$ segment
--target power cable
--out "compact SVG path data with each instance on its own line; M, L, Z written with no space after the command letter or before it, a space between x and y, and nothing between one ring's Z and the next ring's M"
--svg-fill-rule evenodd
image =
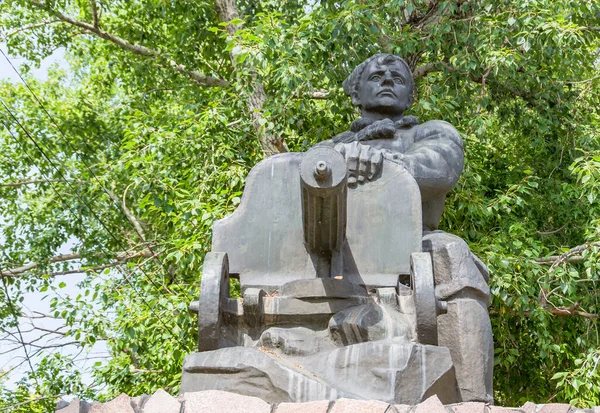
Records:
M151 252L162 268L166 275L168 272L164 264L160 259L158 255L154 253L148 243L137 230L125 213L113 198L113 197L94 173L82 157L81 159L82 163L94 179L100 186L105 194L111 199L113 204L121 214L125 216L127 222L133 227L134 231L143 243ZM72 144L65 135L52 115L47 110L37 95L32 89L12 62L1 48L0 51L4 57L37 102L44 112L50 119L59 132L62 137L74 153L77 153L77 150ZM92 149L84 139L83 143L89 151L93 153ZM160 288L149 277L148 279L157 290ZM121 244L121 247L125 252L126 250Z
M69 185L69 183L35 140L14 115L6 105L3 100L0 99L0 101L5 108L17 124L51 165L55 168L60 175L63 181ZM162 326L172 332L163 322L161 317L158 316L153 309L137 290L125 274L123 274L120 266L118 263L116 266L122 274L125 281L127 282L138 297L158 320ZM113 234L91 208L88 203L76 195L79 200L85 205L86 205L92 215L113 238L118 242ZM2 120L2 122L5 127L13 137L19 146L33 164L37 166L32 157L28 154L26 150L21 144L10 128ZM75 218L79 217L68 205L54 186L52 182L49 182L52 189L60 200L67 208L72 213ZM139 268L148 280L148 275L147 275L140 266ZM42 175L47 179L41 168L37 167ZM110 255L105 251L107 257ZM174 338L179 339L179 338L173 335Z

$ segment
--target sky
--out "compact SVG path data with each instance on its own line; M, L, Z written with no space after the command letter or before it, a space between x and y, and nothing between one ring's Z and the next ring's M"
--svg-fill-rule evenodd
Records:
M56 50L53 54L42 61L39 67L32 67L31 75L42 81L47 79L49 68L55 65L68 69L68 63L65 58L65 52L62 48ZM50 290L46 292L35 292L26 294L23 304L26 310L46 313L50 313L50 301L52 297ZM67 295L76 296L81 292L77 285L84 277L83 273L54 278L57 286L61 281L67 285L58 292L63 296ZM18 363L25 354L22 348L7 354L0 354L0 372L8 369ZM0 81L22 82L21 80L4 56L0 55ZM96 357L106 357L107 353L103 342L97 342L91 353L87 355L91 360L81 363L80 368L82 370L90 366L97 361ZM26 332L31 329L32 319L20 318L20 328L23 333L23 339L28 342L40 338L41 331ZM11 372L8 377L7 385L10 389L16 384L16 380L21 377L30 368L25 362L22 367ZM59 320L45 319L34 319L35 325L46 329L58 329L62 324ZM17 70L21 64L26 63L25 59L9 55L5 44L0 42L0 48L8 57ZM51 348L50 351L66 354L73 354L75 348L71 346ZM56 254L69 253L76 240L72 240L61 247ZM0 347L4 352L8 346L0 341ZM37 344L48 342L43 336ZM3 242L2 235L0 230L0 247ZM87 382L91 382L91 377L86 375ZM60 341L53 341L52 344L60 344ZM0 217L0 226L2 223L2 217Z

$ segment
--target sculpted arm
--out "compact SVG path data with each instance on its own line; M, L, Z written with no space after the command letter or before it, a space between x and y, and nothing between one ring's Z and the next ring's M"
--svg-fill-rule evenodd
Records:
M415 142L405 154L397 153L391 157L404 164L417 182L421 190L423 201L427 201L445 194L455 186L463 170L464 159L463 150L463 143L459 134L451 124L443 121L429 121L420 126L415 136Z

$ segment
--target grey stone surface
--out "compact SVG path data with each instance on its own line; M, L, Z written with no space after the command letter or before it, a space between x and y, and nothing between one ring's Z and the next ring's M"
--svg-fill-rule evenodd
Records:
M539 413L567 413L571 410L571 406L568 404L547 404L549 405L544 405L539 409Z
M287 297L275 296L268 296L264 298L264 310L265 318L272 319L268 316L278 316L282 318L286 316L300 317L305 316L332 315L347 308L363 304L369 301L368 297L334 298L329 298L319 301L312 301Z
M448 313L438 316L439 345L449 347L456 370L456 374L461 400L489 402L493 401L492 384L493 358L493 344L491 326L486 306L480 301L471 299L457 299L448 301Z
M342 345L348 345L397 337L404 337L405 341L408 342L408 337L407 328L392 318L388 309L381 305L373 303L352 307L339 312L332 317L329 323L329 330L332 337L333 341Z
M450 413L485 413L485 404L480 402L469 402L465 403L462 403L449 406Z
M320 400L322 401L317 401L301 403L281 403L276 406L274 413L328 413L329 407L334 402L326 400Z
M70 402L72 403L68 403L63 400L60 401L64 403L57 403L56 410L57 412L64 413L81 413L80 410L80 401L77 397L75 399Z
M344 82L344 89L363 116L352 124L350 130L316 146L305 154L290 153L273 156L256 165L247 177L244 195L235 213L214 223L212 251L205 260L200 300L194 307L199 315L199 352L185 358L181 392L214 389L256 396L273 403L347 398L383 400L392 403L416 404L436 394L443 403L462 401L492 402L493 341L486 306L489 300L488 270L460 238L436 230L444 208L446 194L454 187L463 169L463 142L458 132L447 122L433 120L422 124L414 117L403 115L411 106L414 81L407 63L395 56L377 55L360 64ZM227 257L232 276L239 276L243 299L229 299ZM435 398L424 402L435 406Z
M489 413L523 413L519 410L521 409L514 408L510 408L491 405L487 407L489 411Z
M395 404L394 407L396 412L394 413L410 413L411 409L412 411L413 406L409 405L401 404ZM388 412L391 413L393 412Z
M116 398L111 401L104 403L93 403L88 413L135 413L130 403L130 397L125 394L121 394Z
M223 316L223 312L222 308L229 294L229 265L228 258L226 253L211 252L206 254L203 266L203 275L201 281L201 285L198 312L198 329L199 333L198 348L199 351L205 351L217 349L220 345L220 330Z
M339 348L331 352L327 357L307 366L315 373L345 392L356 395L355 398L382 400L402 404L416 404L436 393L447 404L456 400L456 385L451 357L448 348L399 343L392 340L368 342Z
M304 156L299 168L301 184L302 203L302 214L304 241L306 248L311 252L328 252L339 251L346 238L347 198L347 171L345 159L341 154L332 148L320 147L309 151ZM333 276L338 274L332 274L330 270L327 276Z
M538 409L537 410L537 405L531 402L527 402L519 409L521 409L523 413L536 413Z
M177 399L161 389L158 389L145 403L143 407L143 413L179 413L181 408L181 404Z
M145 394L139 396L133 397L131 398L130 403L135 413L143 413L142 410L144 406L145 402L146 403L150 396L149 396Z
M293 364L279 357L274 353L269 353L252 348L240 347L231 347L208 352L196 353L186 356L184 361L181 387L179 392L183 393L214 389L255 396L270 403L291 402L300 402L335 399L345 394L333 388L318 378L304 370L301 365Z
M440 400L437 396L430 397L422 403L415 407L414 413L448 413L444 406Z
M319 345L317 335L310 329L303 327L288 328L272 327L263 332L259 340L261 345L268 348L280 350L282 353L290 355L303 355L316 353L319 349Z
M297 280L286 283L278 290L278 295L304 299L329 297L330 298L342 298L363 297L367 297L367 291L363 286L343 280L332 278L314 278L316 279Z
M385 413L390 407L389 403L376 400L358 400L342 398L343 399L336 400L329 412L330 413Z
M271 413L271 405L256 397L246 396L228 392L213 390L199 392L187 393L183 396L184 413L213 413L217 412L238 413Z

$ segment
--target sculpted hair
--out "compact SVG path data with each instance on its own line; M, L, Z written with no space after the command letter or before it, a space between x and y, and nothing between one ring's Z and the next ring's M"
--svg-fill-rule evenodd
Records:
M344 81L342 85L345 93L348 96L352 96L352 93L360 91L360 79L363 72L370 62L376 59L379 64L391 64L397 62L405 66L409 78L407 80L411 89L414 90L414 81L411 69L404 59L398 56L387 54L375 54L364 61L355 68L352 72Z

